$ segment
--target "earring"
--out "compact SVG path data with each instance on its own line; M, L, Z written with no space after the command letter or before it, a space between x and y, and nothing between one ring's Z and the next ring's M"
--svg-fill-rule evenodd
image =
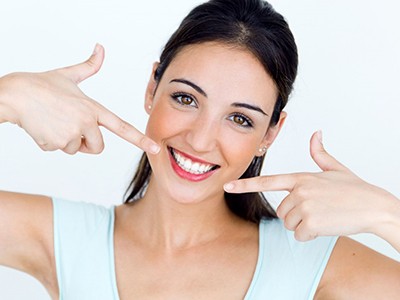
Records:
M264 147L261 147L258 149L259 153L266 153L268 149L267 146L262 146Z
M148 105L148 109L151 110L152 108L152 106L150 105Z

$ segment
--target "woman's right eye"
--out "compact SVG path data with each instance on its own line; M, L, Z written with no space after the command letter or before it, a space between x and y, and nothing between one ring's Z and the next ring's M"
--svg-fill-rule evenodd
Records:
M196 101L194 100L193 96L187 94L179 93L174 93L173 95L172 93L172 98L179 104L183 106L190 106L197 107Z

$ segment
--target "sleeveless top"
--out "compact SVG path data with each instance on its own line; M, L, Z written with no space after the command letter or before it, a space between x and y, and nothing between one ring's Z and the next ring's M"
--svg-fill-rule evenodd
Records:
M54 224L54 245L56 265L59 288L59 300L119 300L115 273L113 237L114 231L114 207L108 208L98 205L53 198ZM296 241L292 232L285 229L281 220L277 219L269 220L263 219L259 226L259 249L257 265L249 288L244 300L260 300L264 299L283 300L312 300L336 241L338 237L320 237L310 242L300 242Z

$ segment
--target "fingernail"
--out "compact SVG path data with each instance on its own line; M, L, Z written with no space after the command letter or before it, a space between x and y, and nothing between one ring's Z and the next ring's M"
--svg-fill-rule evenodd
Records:
M225 191L229 191L233 190L234 186L234 184L232 183L228 183L224 185L224 189Z
M96 55L98 53L100 45L99 43L96 43L95 47L93 51L92 55Z
M317 132L317 137L320 143L322 144L323 142L322 132L323 131L319 130Z
M155 154L159 153L160 149L161 149L159 145L155 144L152 144L150 147L150 151L149 151L150 153Z

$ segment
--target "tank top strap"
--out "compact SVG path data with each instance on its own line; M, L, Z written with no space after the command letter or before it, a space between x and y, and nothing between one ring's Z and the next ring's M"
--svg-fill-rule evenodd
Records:
M102 206L83 202L75 202L57 198L53 198L54 240L54 249L60 298L65 300L70 299L118 299L116 292L113 243L114 223L114 207L108 209Z
M294 233L285 228L282 221L278 219L263 219L260 223L260 247L259 260L253 280L247 295L246 300L263 299L299 299L312 300L337 239L337 237L320 237L312 241L306 242L299 242L294 237Z

